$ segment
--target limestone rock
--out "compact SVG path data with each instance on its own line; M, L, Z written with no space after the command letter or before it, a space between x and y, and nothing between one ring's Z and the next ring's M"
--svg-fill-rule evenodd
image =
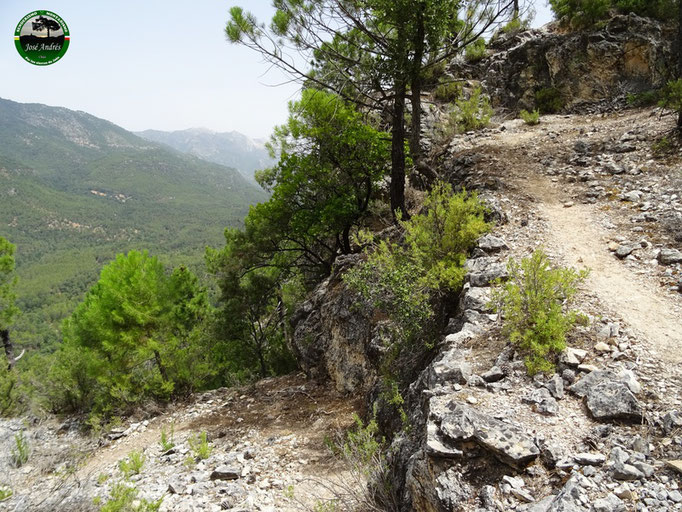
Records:
M666 461L666 466L682 474L682 460L668 460L670 461Z
M641 421L643 416L643 410L640 404L630 390L624 383L615 381L605 381L598 384L591 388L586 396L586 405L592 416L598 420L614 420Z
M487 253L491 254L499 252L502 250L508 249L506 242L501 238L488 234L486 234L480 238L478 243L478 247Z
M587 354L585 350L569 347L567 347L561 355L560 358L560 362L567 366L576 367L586 358Z
M484 381L489 383L494 382L501 380L505 377L505 373L497 366L493 366L492 368L483 374L481 376Z
M491 299L491 292L489 288L485 287L468 287L465 285L461 299L462 309L471 309L482 313L491 311L490 303Z
M573 459L579 464L585 466L587 465L592 466L600 466L606 461L606 457L602 454L596 453L580 453L573 456Z
M429 376L428 380L430 387L434 387L438 383L451 383L466 384L472 375L471 366L466 362L465 357L466 352L460 349L452 348L444 353L440 360L432 364L429 370Z
M545 384L545 386L553 397L556 399L562 399L564 396L564 387L563 380L558 374L554 374Z
M479 412L464 404L456 404L453 409L452 413L446 415L441 422L441 432L452 442L459 443L473 440L481 446L492 453L503 462L514 467L522 467L537 458L540 452L533 440L529 437L518 427L504 423L501 421Z
M682 414L678 411L670 411L663 417L662 422L663 428L665 433L668 434L677 429L682 429Z
M682 254L679 250L673 249L661 249L658 255L658 261L663 265L669 265L682 262Z
M235 466L227 465L218 466L211 474L210 477L211 480L238 480L241 476L241 468Z
M587 479L579 473L574 473L551 503L547 511L550 512L580 512L584 510L582 503L582 498L587 495L586 487L590 486Z
M609 370L596 370L587 374L576 383L569 388L570 391L581 398L586 396L590 390L598 384L603 382L610 381L620 382L624 384L634 393L638 393L641 387L631 370L623 370L619 373Z

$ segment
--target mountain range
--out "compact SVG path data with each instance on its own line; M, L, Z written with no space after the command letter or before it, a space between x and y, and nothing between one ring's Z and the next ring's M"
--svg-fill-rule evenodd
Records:
M22 104L0 98L0 234L17 245L18 298L24 314L15 327L19 341L31 345L44 345L55 337L58 325L97 277L102 266L119 252L147 249L168 264L185 264L199 269L206 245L220 246L224 227L240 225L251 204L266 198L265 193L234 169L203 160L140 137L112 123L83 112L37 104Z
M264 144L260 141L252 139L238 132L216 132L202 128L193 128L184 130L170 132L154 130L148 130L135 133L147 140L165 144L179 151L196 156L205 160L237 169L246 178L253 181L255 171L271 166L274 162Z

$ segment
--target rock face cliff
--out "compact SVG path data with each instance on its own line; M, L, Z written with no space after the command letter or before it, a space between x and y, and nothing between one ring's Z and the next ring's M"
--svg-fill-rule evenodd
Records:
M549 32L547 28L501 36L490 45L488 57L473 66L460 61L452 64L450 71L453 75L481 81L496 107L502 107L517 111L521 109L533 110L536 105L535 95L538 90L552 88L559 91L566 110L572 110L586 104L611 100L629 93L637 93L659 87L672 78L676 63L675 28L662 26L659 22L631 14L612 18L601 30L590 32L564 33Z
M299 365L310 378L325 380L330 379L339 391L350 393L368 392L374 384L377 374L377 368L380 363L380 345L376 345L376 339L379 334L378 327L372 320L372 312L357 295L350 293L341 280L342 273L360 260L358 254L337 258L333 274L319 285L308 299L293 316L293 349Z

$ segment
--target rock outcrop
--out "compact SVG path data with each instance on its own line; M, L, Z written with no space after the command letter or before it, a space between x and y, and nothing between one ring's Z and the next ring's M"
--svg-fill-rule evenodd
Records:
M309 377L319 379L330 379L340 391L349 392L367 391L373 384L376 374L375 362L380 354L380 343L373 345L373 341L381 335L381 329L372 320L371 311L357 294L349 293L341 279L342 272L351 265L360 261L358 256L339 257L332 275L316 287L309 300L304 303L294 315L292 320L293 332L292 348L299 364Z
M559 91L566 109L573 109L583 104L598 102L659 87L669 80L676 61L674 28L666 27L653 20L632 14L614 17L599 31L570 33L548 32L547 28L527 31L507 36L503 35L490 45L491 56L472 66L457 60L450 71L456 76L467 76L482 83L496 106L515 110L526 109L531 110L536 107L535 93L542 89L553 88Z

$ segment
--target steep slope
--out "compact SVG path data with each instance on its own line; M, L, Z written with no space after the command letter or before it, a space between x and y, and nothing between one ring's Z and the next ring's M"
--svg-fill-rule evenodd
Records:
M0 99L0 233L17 245L20 305L27 314L18 324L18 339L25 335L36 343L53 337L53 330L44 331L48 316L54 326L95 278L102 264L119 252L135 249L148 249L170 263L194 264L199 262L205 246L220 244L224 226L240 224L249 206L265 197L262 191L250 184L235 170L201 160L144 140L109 122L81 112L35 104L22 104Z
M179 151L199 157L208 161L235 168L241 172L248 179L253 180L254 172L272 165L273 162L263 144L257 142L238 132L215 132L205 129L194 128L185 130L169 132L154 130L148 130L136 133L141 137L153 141L165 144Z

